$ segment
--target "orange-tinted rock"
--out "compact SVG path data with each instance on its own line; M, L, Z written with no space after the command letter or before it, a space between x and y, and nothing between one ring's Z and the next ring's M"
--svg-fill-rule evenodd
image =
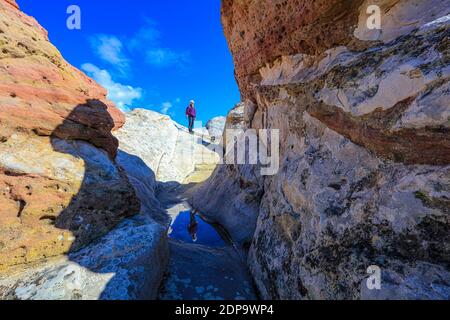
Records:
M107 233L125 218L138 213L140 204L125 173L115 162L118 144L111 131L122 126L125 120L124 116L106 97L106 90L84 74L66 62L58 51L48 40L47 33L35 19L22 13L13 1L0 0L0 271L15 265L28 263L78 250Z
M359 8L364 0L318 0L314 1L296 0L287 1L259 0L246 1L238 0L224 0L222 4L222 22L227 39L234 58L237 79L244 97L251 98L252 84L257 84L259 77L259 68L281 56L301 53L310 54L318 54L333 47L348 44L353 38L352 34L358 22Z
M106 150L114 158L117 148L117 142L110 133L112 128L116 129L122 126L124 122L124 116L111 102L106 99L106 91L87 76L66 62L56 48L49 42L46 31L32 18L15 9L9 3L2 0L0 4L0 72L0 136L7 137L18 130L45 135L54 135L62 138L79 139L87 141ZM57 132L53 131L70 115L72 121L71 128L59 128ZM100 119L99 115L105 106L112 119ZM76 115L71 112L77 108ZM96 99L100 103L93 103Z
M5 0L5 1L14 7L18 9L19 9L19 7L17 3L16 4L16 0Z

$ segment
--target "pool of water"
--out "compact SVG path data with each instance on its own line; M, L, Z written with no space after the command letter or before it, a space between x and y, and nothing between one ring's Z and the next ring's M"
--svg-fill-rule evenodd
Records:
M230 243L226 240L226 236L221 232L219 228L212 225L206 222L198 215L190 211L186 211L179 214L173 223L169 232L169 237L187 243L198 244L215 247L223 247L228 245Z

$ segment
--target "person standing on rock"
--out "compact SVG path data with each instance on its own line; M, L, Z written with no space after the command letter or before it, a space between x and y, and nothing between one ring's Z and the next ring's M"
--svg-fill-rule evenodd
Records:
M191 100L189 105L186 110L186 116L188 117L189 123L189 132L191 133L195 132L193 130L196 117L196 113L195 104L194 100Z

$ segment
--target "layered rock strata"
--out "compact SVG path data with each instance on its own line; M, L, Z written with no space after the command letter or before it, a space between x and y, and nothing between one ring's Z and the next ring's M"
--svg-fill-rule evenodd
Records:
M118 153L118 141L111 132L123 126L126 117L106 98L106 90L68 63L48 40L47 32L32 18L21 12L14 0L0 0L0 274L0 299L147 299L156 297L157 290L168 261L168 248L166 234L168 222L154 198L155 177L142 160L124 152Z
M262 297L276 299L448 299L450 294L449 258L450 254L450 202L449 67L450 1L361 1L249 1L227 0L222 3L222 22L236 66L236 75L243 97L252 103L243 108L251 115L248 129L280 129L280 169L276 175L252 180L258 182L249 184L246 166L219 167L205 189L213 188L219 180L225 187L201 200L206 204L218 198L225 199L231 208L215 218L235 234L248 227L248 210L244 216L240 208L250 205L257 227L247 233L254 233L248 262ZM382 290L369 290L366 283L368 267L373 265L380 267ZM367 21L374 16L368 7L375 4L381 10L381 30L367 28ZM227 195L243 194L249 185L256 192L237 206Z

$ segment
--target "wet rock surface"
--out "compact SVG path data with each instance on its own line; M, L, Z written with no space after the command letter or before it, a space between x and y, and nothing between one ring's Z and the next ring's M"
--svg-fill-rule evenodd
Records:
M205 221L205 219L193 210L188 211L180 212L173 222L169 230L169 238L181 241L182 242L190 244L198 244L213 247L223 247L231 244L226 233L218 226L211 225Z
M245 261L245 251L234 245L224 229L216 231L214 226L201 222L194 225L190 218L184 219L183 216L193 211L187 201L192 191L189 186L166 186L161 187L158 197L165 205L167 211L172 218L172 223L169 233L170 258L167 270L159 292L159 299L164 300L229 300L256 299L255 289Z
M200 245L187 244L176 240L170 240L170 249L171 255L167 274L160 292L159 299L164 300L255 300L256 296L252 284L246 265L234 248L230 247L216 248Z

